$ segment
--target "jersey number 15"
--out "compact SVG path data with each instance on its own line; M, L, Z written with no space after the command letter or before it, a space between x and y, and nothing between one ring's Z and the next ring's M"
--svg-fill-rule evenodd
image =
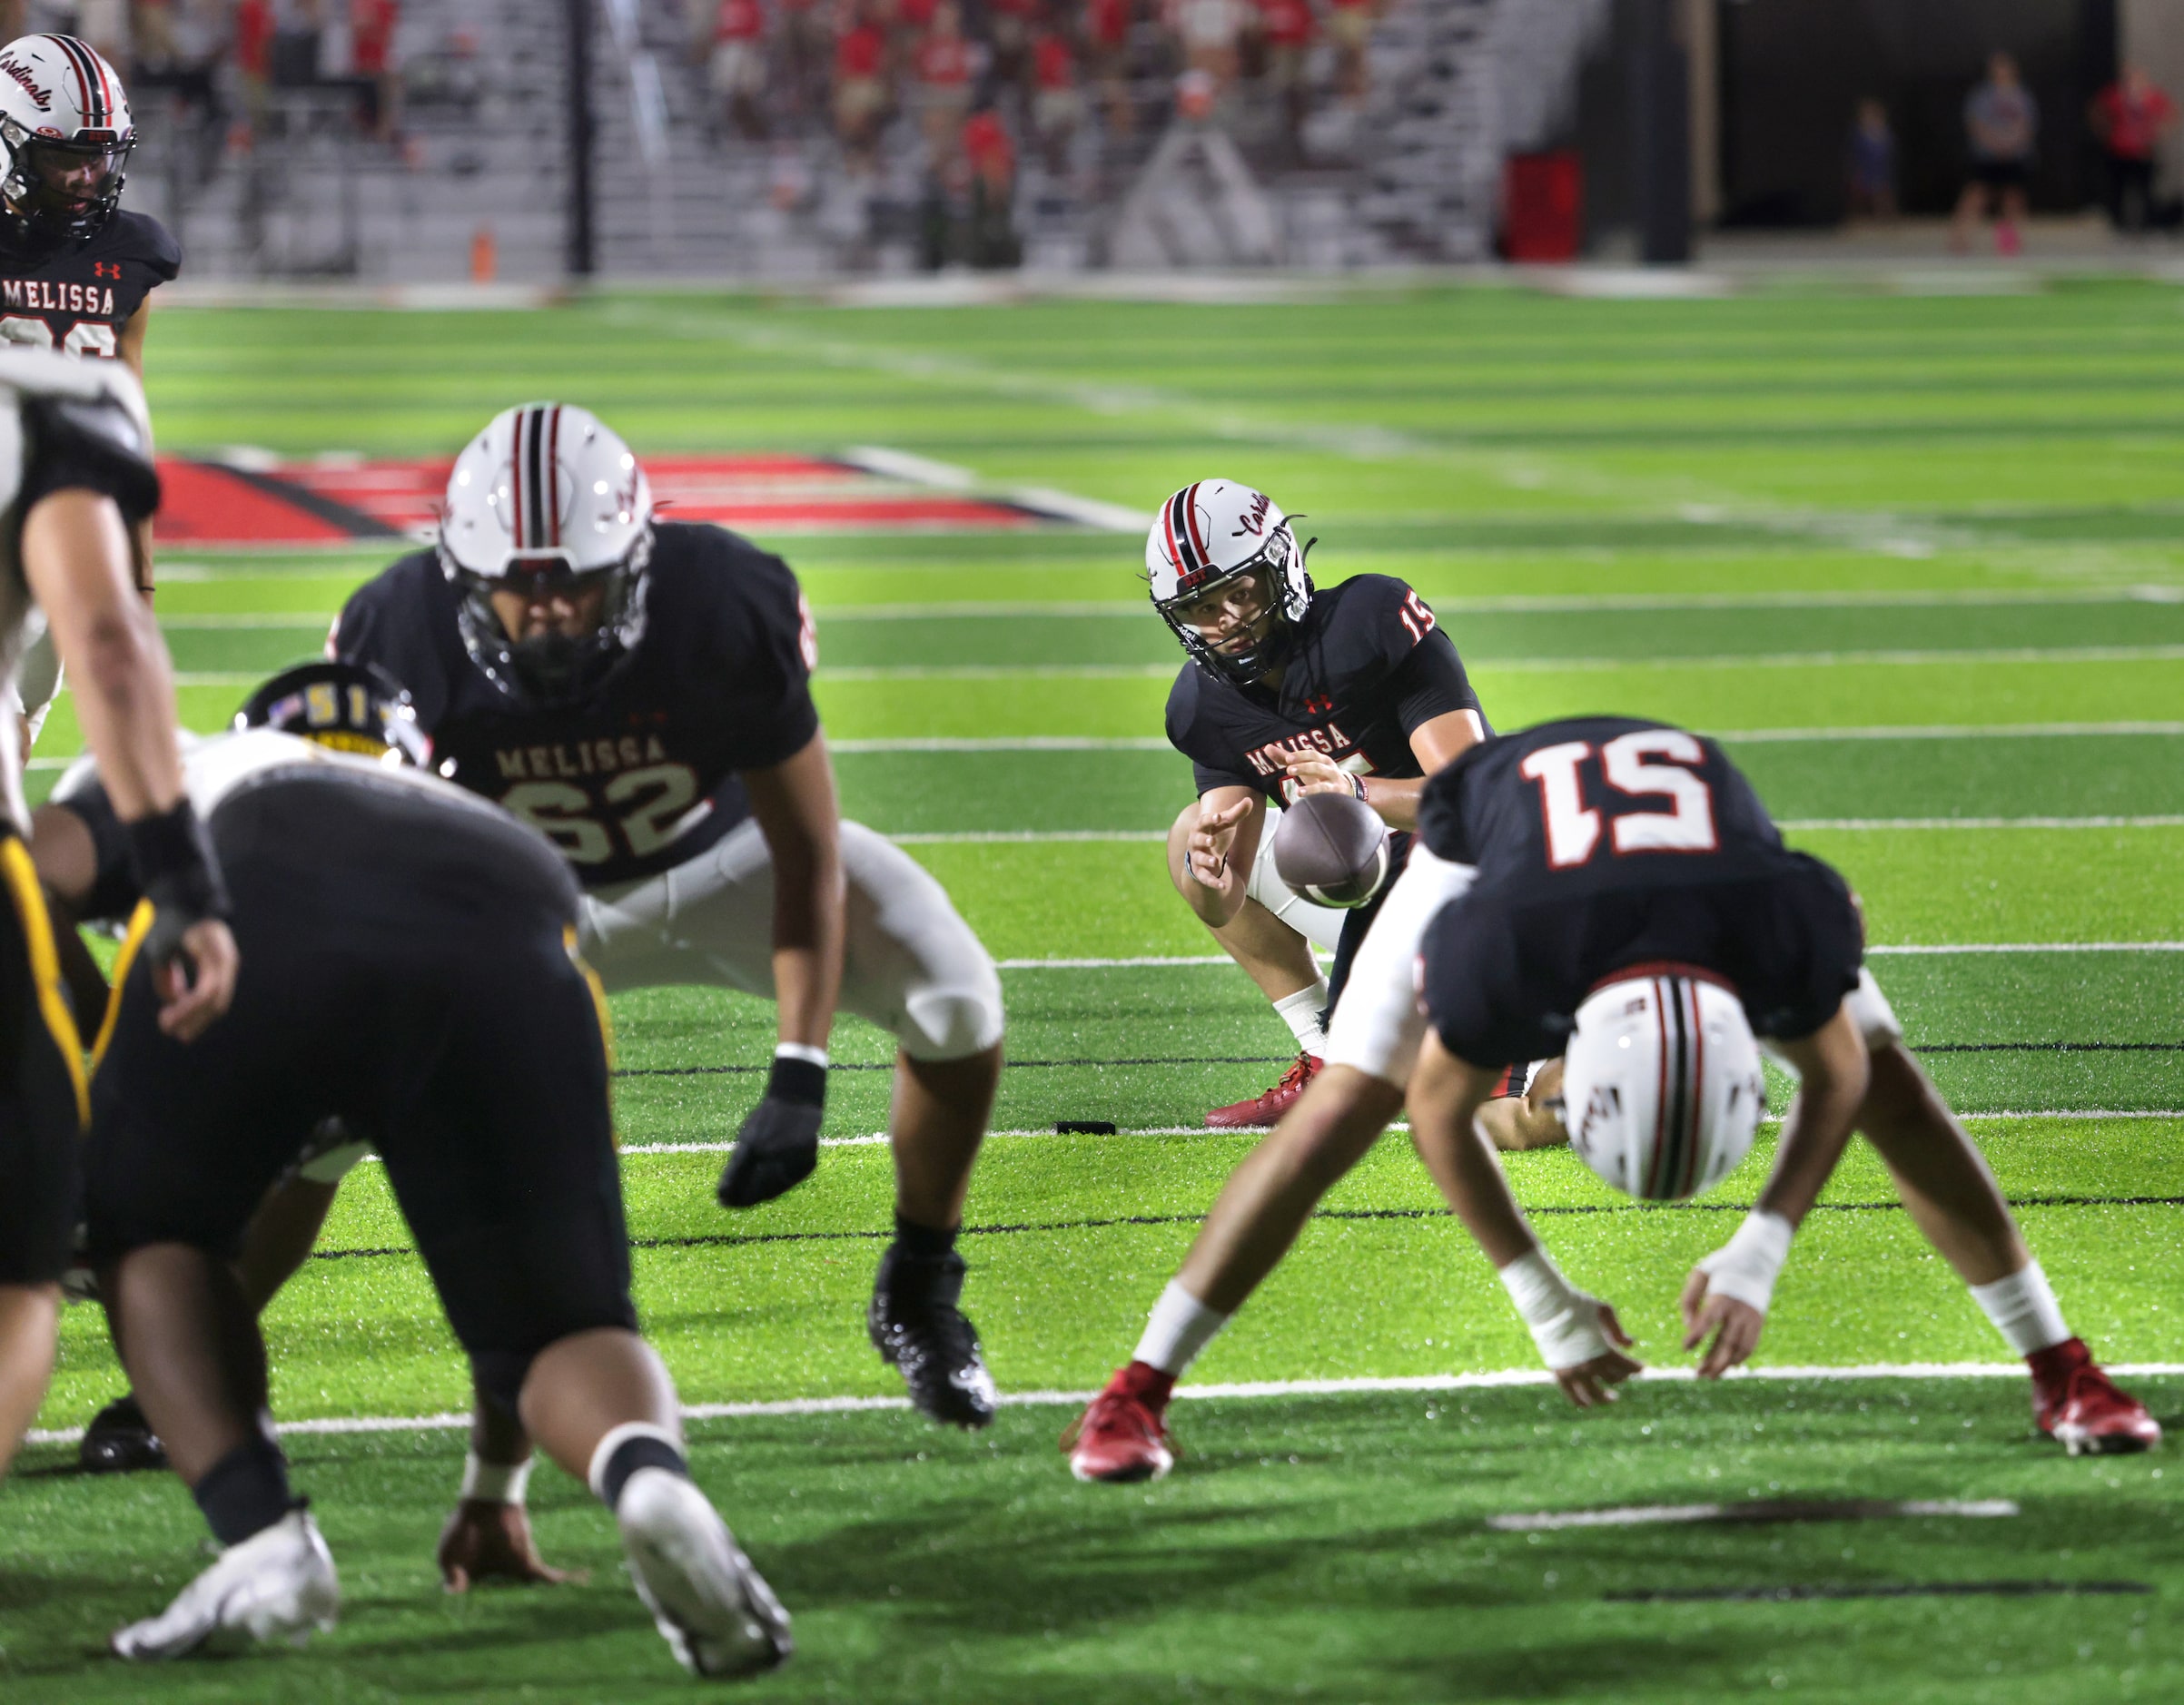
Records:
M1621 735L1602 744L1596 755L1607 786L1626 796L1673 800L1672 811L1632 812L1615 815L1606 840L1615 855L1651 852L1714 852L1718 844L1710 785L1689 767L1704 763L1705 749L1694 736L1674 729L1651 729ZM1518 774L1539 786L1550 868L1560 870L1584 865L1595 855L1602 840L1602 813L1585 804L1580 769L1596 753L1590 742L1574 741L1540 748L1523 759Z

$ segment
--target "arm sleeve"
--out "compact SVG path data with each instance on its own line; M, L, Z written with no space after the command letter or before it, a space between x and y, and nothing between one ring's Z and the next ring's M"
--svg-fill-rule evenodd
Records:
M1398 717L1406 735L1437 716L1460 710L1480 711L1481 705L1456 649L1447 634L1437 627L1418 643L1389 679Z
M1192 764L1195 787L1201 796L1218 788L1230 787L1242 787L1264 794L1268 793L1266 779L1252 776L1235 771L1210 766L1194 759Z
M754 574L740 612L732 613L730 620L742 628L741 644L728 646L726 655L742 655L736 711L740 724L736 768L766 768L786 761L810 743L821 724L810 690L810 671L816 659L815 625L792 571L778 557L767 557L765 569Z
M87 922L126 920L142 896L125 832L103 786L94 780L64 797L56 796L48 803L76 814L90 833L94 848L96 872L92 888L78 908L80 917Z
M1428 782L1419 801L1418 818L1419 838L1435 856L1464 865L1477 862L1463 826L1460 791L1461 775L1468 767L1462 755Z
M114 399L47 397L26 400L23 418L32 453L19 498L19 512L25 514L38 500L60 489L88 488L112 498L132 525L154 513L160 503L160 482L152 462L150 446L126 407Z

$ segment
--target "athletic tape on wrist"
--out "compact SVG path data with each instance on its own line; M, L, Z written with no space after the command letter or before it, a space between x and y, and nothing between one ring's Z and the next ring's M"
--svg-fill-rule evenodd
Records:
M460 1497L464 1501L488 1502L523 1506L535 1457L512 1464L490 1463L479 1457L474 1449L468 1453Z
M1547 1366L1561 1372L1608 1353L1612 1347L1600 1326L1597 1302L1573 1288L1543 1249L1535 1248L1497 1270L1520 1315L1524 1318Z
M124 826L142 891L158 912L169 913L178 935L180 929L206 917L227 917L230 908L229 897L203 824L198 819L186 795L169 811L127 822Z
M1788 1255L1794 1230L1786 1217L1756 1208L1748 1215L1728 1242L1697 1265L1708 1275L1710 1293L1725 1296L1764 1314L1769 1307L1773 1288Z

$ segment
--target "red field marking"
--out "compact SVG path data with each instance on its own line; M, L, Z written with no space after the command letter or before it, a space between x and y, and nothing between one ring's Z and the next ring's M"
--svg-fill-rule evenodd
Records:
M195 462L162 461L167 494L155 527L162 542L249 546L315 545L352 538L427 535L435 524L451 462L447 458L404 458L380 461L286 463L260 473ZM795 455L666 456L647 461L656 502L667 518L711 522L758 532L845 532L914 529L984 530L1037 526L1046 517L1005 503L927 491L844 464Z

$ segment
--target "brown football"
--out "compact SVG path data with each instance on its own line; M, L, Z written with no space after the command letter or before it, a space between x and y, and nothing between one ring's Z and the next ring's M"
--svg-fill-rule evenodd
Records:
M1366 904L1379 891L1389 872L1391 849L1387 826L1369 806L1347 793L1318 793L1307 794L1285 810L1275 833L1272 851L1278 874L1293 891L1319 904L1347 908Z

